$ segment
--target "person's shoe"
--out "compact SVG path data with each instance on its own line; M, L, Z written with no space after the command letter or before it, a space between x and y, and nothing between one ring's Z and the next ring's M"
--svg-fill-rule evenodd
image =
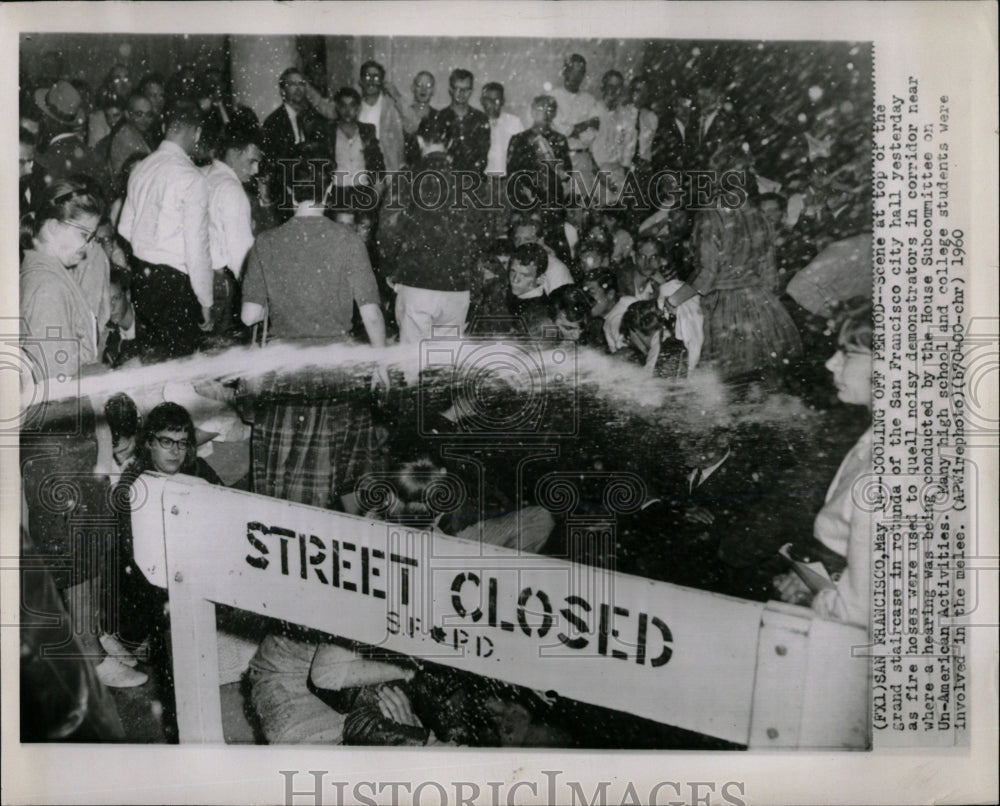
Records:
M147 682L148 676L144 673L123 664L116 658L107 655L96 668L97 676L105 686L116 688L127 688L141 686Z
M138 661L135 655L131 652L116 638L109 634L105 633L99 636L99 641L106 654L116 659L126 666L133 668L137 665Z
M149 662L150 656L150 642L148 636L136 649L133 654L140 661L145 663Z

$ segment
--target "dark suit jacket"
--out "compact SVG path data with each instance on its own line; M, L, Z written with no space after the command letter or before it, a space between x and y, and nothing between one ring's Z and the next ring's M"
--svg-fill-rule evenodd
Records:
M46 186L44 178L44 171L36 164L31 173L19 179L19 216L22 217L37 206Z
M458 204L458 184L445 152L435 152L426 156L418 166L418 172L433 171L442 177L446 187L440 187L438 178L414 184L403 193L403 211L394 218L384 218L380 226L381 265L394 267L393 276L397 282L416 288L443 291L470 291L477 259L483 248L488 221L483 206L468 199Z
M688 130L682 133L675 118L671 117L658 130L655 136L652 151L652 163L655 170L682 170L686 168L690 160L689 145L686 135Z
M556 165L543 162L544 151L539 148L537 141L538 133L530 129L513 136L508 146L507 158L508 194L515 194L520 204L529 203L528 195L525 191L528 186L536 199L541 200L543 206L561 205L567 201L567 196L556 174ZM557 163L568 173L572 168L567 138L553 129L549 129L543 135ZM521 179L515 180L514 174L525 170L532 178L531 180Z
M105 166L96 153L76 136L62 138L50 144L44 153L40 153L36 158L36 165L40 165L48 181L58 181L75 174L83 174L96 181L106 196L109 190Z
M286 193L283 168L278 164L280 160L296 159L299 152L291 122L283 104L267 117L262 128L261 137L261 146L265 157L271 165L270 189L271 197L278 206L279 212L283 218L290 215L289 201L284 198ZM330 155L332 150L329 146L329 128L324 119L307 106L299 115L299 125L304 138L303 142L317 142L324 145L326 154Z
M451 143L448 152L452 159L451 169L458 171L474 171L482 174L485 170L490 146L491 132L489 121L485 113L477 109L470 107L464 117L459 119L450 106L432 113L438 118L443 121L447 127Z
M266 157L272 161L296 157L295 135L284 105L281 105L267 117L262 128L262 149ZM310 108L305 108L299 114L299 124L305 142L329 143L329 131L322 118Z
M701 124L701 117L697 110L691 112L690 121L687 132L689 168L701 170L709 169L709 160L717 149L722 145L730 142L736 134L735 124L732 118L725 112L721 110L715 115L708 129L703 134L700 130Z

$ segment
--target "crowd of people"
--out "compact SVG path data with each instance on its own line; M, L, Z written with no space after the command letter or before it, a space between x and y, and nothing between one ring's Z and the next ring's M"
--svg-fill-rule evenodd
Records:
M449 106L431 107L437 76L424 70L412 78L412 99L404 98L376 60L362 64L357 83L327 95L294 66L275 76L277 108L262 121L230 96L221 70L137 77L117 64L97 91L65 78L23 91L20 113L21 314L32 381L118 370L253 343L417 345L437 334L575 343L675 383L709 372L731 386L794 391L822 363L829 318L840 315L838 352L827 364L843 402L870 406L870 260L864 228L845 234L825 257L795 246L851 200L793 223L788 200L760 175L741 134L740 111L709 78L665 99L645 75L602 74L598 98L583 89L588 63L579 53L566 55L559 86L532 98L527 122L508 112L504 85L487 81L473 107L477 76L462 68L447 75ZM145 408L126 394L101 402L93 417L97 443L107 433L110 454L92 463L127 487L146 470L223 482L199 454L223 430L252 437L240 485L258 494L375 517L408 519L459 537L479 519L471 512L447 521L421 510L421 494L435 474L455 472L399 417L385 419L378 404L399 380L378 363L363 384L347 371L272 373L247 388L215 383L191 391L230 413L227 425L210 428L173 399ZM268 740L388 743L562 743L576 740L545 698L513 687L482 690L474 679L379 661L315 637L266 637L251 667L254 699ZM849 488L870 460L870 431L841 466L813 532L835 570L833 583L814 597L775 561L776 548L734 515L727 486L750 477L728 430L713 428L682 446L680 490L657 490L632 527L670 532L673 561L657 578L735 595L812 603L824 615L865 624L866 528ZM127 548L105 570L121 591L119 623L101 615L109 581L92 578L65 584L70 619L98 618L97 675L106 686L145 685L137 662L164 657L164 593L146 583ZM483 539L541 552L554 527L550 514L497 489ZM401 494L395 509L367 513L356 492L368 473L394 469ZM430 724L449 698L476 732ZM313 693L325 669L337 681L327 699ZM28 541L38 491L26 488ZM21 462L53 463L27 446ZM453 409L440 413L439 424L461 417Z

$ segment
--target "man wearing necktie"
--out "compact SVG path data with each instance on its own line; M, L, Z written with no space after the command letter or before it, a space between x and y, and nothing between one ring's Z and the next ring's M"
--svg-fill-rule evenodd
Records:
M690 146L692 156L690 168L699 169L706 169L711 157L719 147L728 141L732 132L731 122L722 107L723 92L712 87L699 87L687 128L687 139Z
M557 111L557 103L552 96L542 95L534 98L531 108L532 128L514 135L510 140L507 151L507 197L515 203L519 209L527 209L535 205L540 208L545 228L549 230L563 222L570 194L570 173L572 165L567 138L552 127Z
M282 200L286 184L283 177L281 161L296 160L299 148L305 142L323 142L326 132L321 120L309 104L306 95L306 81L302 73L296 68L288 68L280 75L279 82L282 104L267 117L263 125L261 146L265 157L272 166L272 197Z

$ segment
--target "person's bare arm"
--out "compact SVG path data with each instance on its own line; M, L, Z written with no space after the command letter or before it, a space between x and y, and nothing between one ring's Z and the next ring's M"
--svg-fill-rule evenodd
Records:
M370 342L372 346L382 348L386 346L385 325L383 316L380 307L372 302L359 306L361 318ZM382 363L377 363L373 371L372 388L374 389L380 386L387 392L391 386L386 365Z

